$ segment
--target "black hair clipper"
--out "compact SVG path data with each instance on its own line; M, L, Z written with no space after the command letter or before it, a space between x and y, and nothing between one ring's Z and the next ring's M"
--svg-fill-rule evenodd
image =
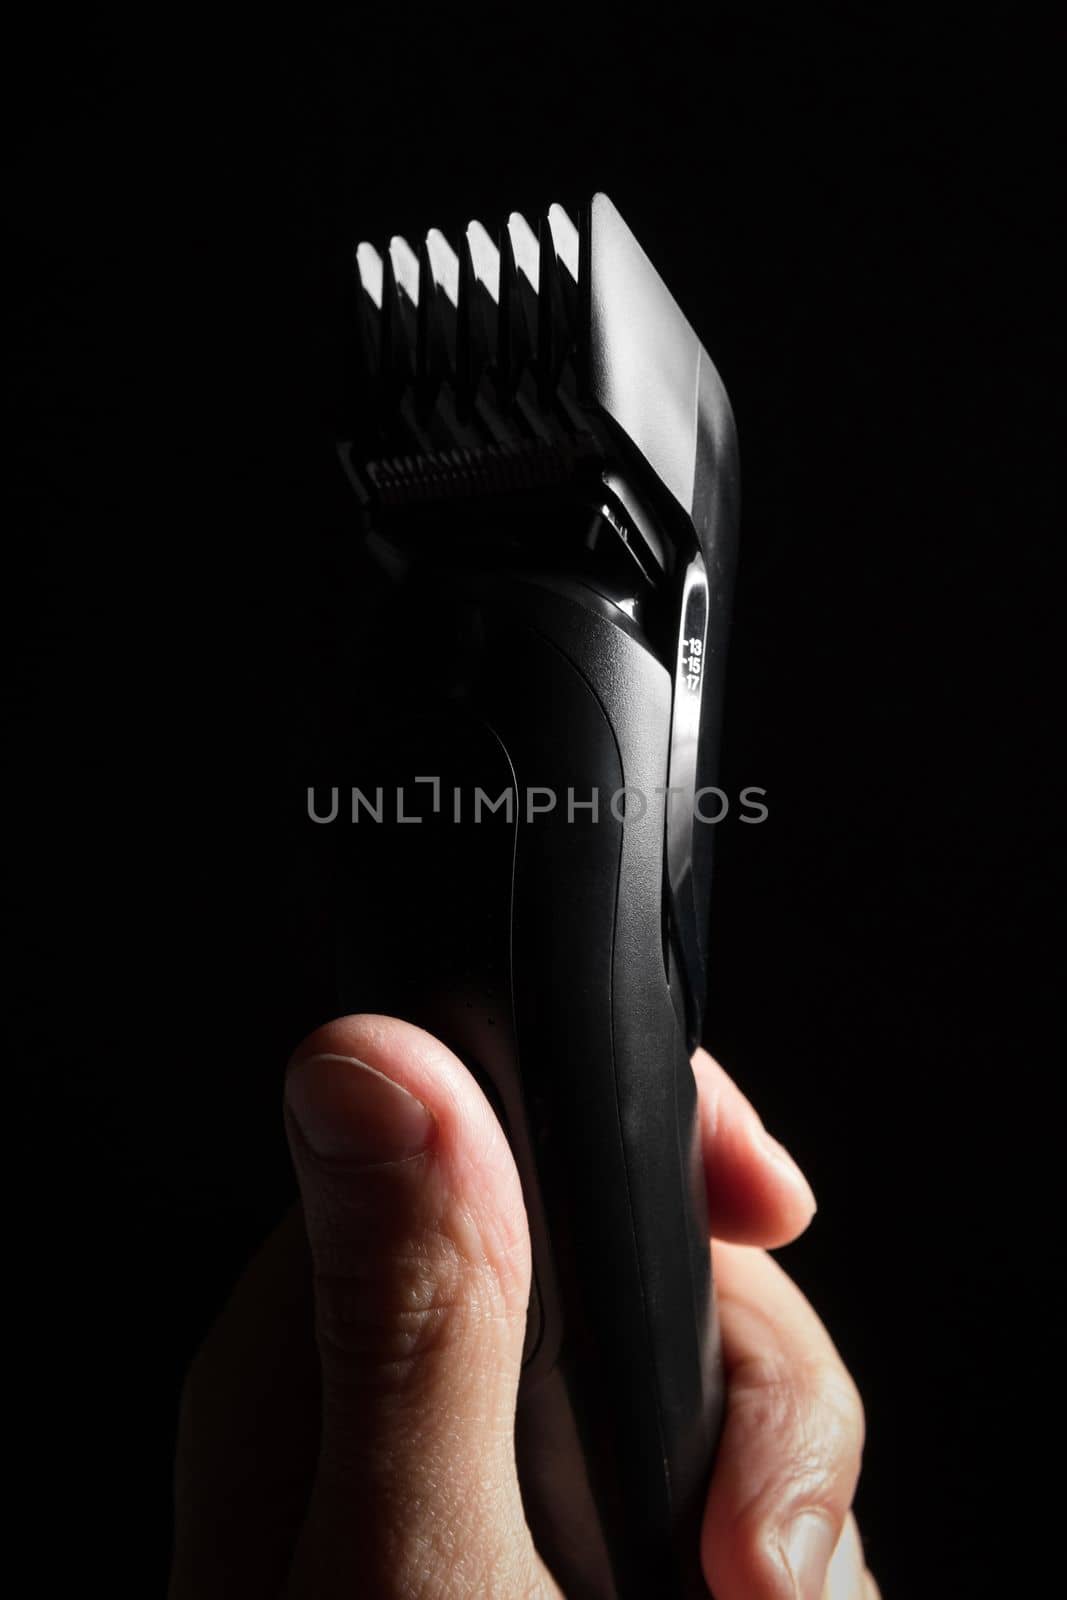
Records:
M380 729L361 731L346 841L345 903L358 909L340 933L340 1004L405 1016L438 1034L476 1073L507 1131L522 1177L533 1242L533 1276L516 1445L528 1518L539 1548L569 1598L703 1596L698 1528L720 1422L722 1390L691 1052L701 1037L711 837L705 790L714 785L739 496L735 432L727 395L711 361L613 204L597 194L578 226L556 205L534 230L515 213L497 239L473 222L458 247L432 229L415 252L404 239L357 247L361 377L342 458L360 500L368 549L396 580Z

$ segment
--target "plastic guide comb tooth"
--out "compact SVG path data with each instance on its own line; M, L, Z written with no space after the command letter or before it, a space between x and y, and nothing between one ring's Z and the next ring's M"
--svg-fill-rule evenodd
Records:
M517 276L510 239L505 229L501 236L498 294L498 310L495 364L497 379L502 397L507 403L513 394L522 365L524 323L518 300Z
M540 252L537 238L522 213L512 212L508 219L507 234L514 271L515 301L515 321L524 358L530 361L537 349L538 295L540 272Z
M553 431L542 414L542 389L537 366L538 338L538 291L540 272L538 241L525 218L519 212L512 212L502 238L500 337L501 364L505 370L508 390L531 433L541 443L552 443Z
M438 229L430 229L422 247L421 293L419 302L417 399L422 421L440 450L454 452L477 447L485 441L460 393L458 378L460 332L459 327L460 261L447 237ZM461 458L453 458L453 467L459 465Z
M564 208L557 203L550 207L542 227L543 241L541 254L542 274L542 361L548 365L549 379L562 409L577 432L588 431L588 416L577 402L582 376L580 293L580 236L578 228Z
M507 374L499 365L501 311L500 306L502 268L500 251L484 226L475 219L468 226L464 237L461 267L457 383L460 402L465 411L473 411L493 442L505 449L513 449L521 438L514 425L506 419L502 409L508 405Z
M358 244L356 251L356 266L359 288L357 312L363 358L368 372L375 380L381 377L385 359L386 330L383 324L383 303L384 269L381 257L371 243L364 241Z
M476 219L469 223L465 234L474 274L494 310L499 305L500 283L500 257L499 250L485 227Z
M499 314L500 266L499 252L484 226L475 220L468 225L463 242L459 296L459 332L457 358L457 377L464 403L471 403L482 375L493 362L496 352Z
M420 416L418 385L420 373L419 342L419 312L421 268L418 257L404 237L397 235L390 240L382 299L389 304L390 361L399 417L418 453L433 451L434 441Z
M390 300L390 356L398 377L409 378L415 373L420 272L418 258L403 236L394 236L389 242L388 265L383 292Z
M578 229L563 207L556 202L549 209L546 219L557 271L557 279L571 340L577 334L579 258L580 245Z
M541 220L539 260L538 329L538 363L543 402L549 402L558 385L565 362L571 353L573 342L573 307L567 304L568 289L576 293L576 282L571 274L566 259L561 262L556 243L556 232L563 234L564 248L570 243L558 218L554 227L551 213ZM555 209L565 221L569 221L559 207Z
M422 274L423 291L419 303L419 354L423 380L432 384L444 377L453 378L456 370L457 324L459 289L459 261L447 238L439 229L433 228L427 233L423 249Z
M578 228L564 207L557 202L551 205L547 213L547 219L555 251L560 264L565 267L573 284L578 284L580 237Z

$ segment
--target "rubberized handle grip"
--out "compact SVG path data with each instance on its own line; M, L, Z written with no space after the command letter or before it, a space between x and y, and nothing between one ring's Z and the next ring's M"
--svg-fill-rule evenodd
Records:
M375 928L376 954L347 947L342 958L343 1004L394 1010L438 1032L472 1067L494 1102L517 1157L530 1219L535 1279L517 1428L520 1477L533 1536L570 1600L703 1598L698 1528L721 1417L722 1392L694 1082L685 1047L684 1012L666 930L665 816L672 680L666 668L612 603L544 581L493 578L438 609L434 632L419 634L461 718L436 724L412 761L449 767L447 790L514 795L511 820L501 808L476 822L440 815L437 828L397 829L408 884L418 879L420 896L398 975L385 916L367 915L367 874L360 877L361 923ZM395 869L379 869L380 895L407 895Z

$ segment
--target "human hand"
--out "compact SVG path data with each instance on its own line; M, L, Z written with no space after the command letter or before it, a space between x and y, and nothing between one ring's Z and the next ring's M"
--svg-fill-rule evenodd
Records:
M338 1600L342 1598L560 1600L560 1591L537 1555L524 1517L514 1458L514 1418L530 1278L529 1240L518 1177L503 1131L470 1074L444 1046L421 1030L387 1017L356 1016L329 1023L302 1044L290 1065L286 1088L286 1123L303 1200L251 1263L193 1365L183 1400L176 1474L177 1521L169 1600ZM725 1426L703 1518L703 1570L717 1600L878 1600L850 1509L859 1470L864 1418L856 1389L815 1312L766 1250L795 1238L809 1224L815 1205L806 1181L720 1066L698 1051L697 1079L727 1386Z

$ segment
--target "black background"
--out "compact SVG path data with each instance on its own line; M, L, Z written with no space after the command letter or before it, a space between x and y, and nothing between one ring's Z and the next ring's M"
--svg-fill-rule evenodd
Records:
M729 7L657 19L495 19L394 10L311 23L180 18L60 26L25 41L13 60L21 107L7 186L20 410L29 420L8 627L25 638L15 695L14 856L28 871L16 907L22 963L17 1077L36 1093L23 1217L40 1233L24 1292L33 1344L45 1358L29 1476L63 1512L47 1568L106 1569L109 1593L158 1591L168 1559L170 1454L179 1374L239 1264L291 1195L277 1102L287 1052L331 1008L322 869L302 804L353 737L344 641L363 626L346 559L353 513L328 437L343 360L340 282L350 241L609 192L653 257L723 372L739 419L744 479L743 553L730 669L725 786L765 785L770 821L721 829L707 1039L808 1170L821 1203L812 1232L786 1259L826 1317L868 1400L870 1447L858 1509L885 1596L996 1593L995 1556L1011 1546L1001 1495L1021 1462L1006 1433L1020 1405L1012 1322L1033 1128L1056 1057L1038 1018L1056 969L1046 848L1061 832L1048 797L1058 728L1043 694L1060 603L1053 577L1052 407L1062 351L1054 337L1056 52L1025 22L835 7Z

